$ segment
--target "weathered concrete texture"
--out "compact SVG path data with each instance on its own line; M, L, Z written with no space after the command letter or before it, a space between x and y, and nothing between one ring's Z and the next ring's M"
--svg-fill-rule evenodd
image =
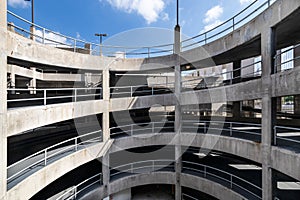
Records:
M182 186L194 189L210 195L218 199L223 200L242 200L246 199L246 198L223 186L217 183L210 181L207 179L202 178L186 174L182 174L181 176Z
M35 72L32 70L14 65L8 65L7 69L9 73L14 73L12 74L18 75L23 77L32 78L35 76L35 77L37 80L48 81L71 81L73 82L78 81L82 81L81 78L82 75L80 74L68 74L50 73L43 73L36 71Z
M287 1L283 0L279 0L272 5L272 7L242 27L227 35L220 39L203 46L204 52L201 47L183 53L182 57L184 58L180 64L185 64L189 62L195 62L209 57L216 56L235 48L238 47L260 35L265 28L274 26L293 12L300 6L300 2L297 0L291 0ZM39 44L11 32L8 39L9 48L7 50L7 55L14 58L40 63L65 67L81 69L90 69L99 70L104 69L108 60L112 60L115 58L98 57L70 52ZM148 70L154 69L167 68L174 65L174 58L171 54L170 56L165 56L147 59L120 59L111 65L110 69L117 71L125 71ZM1 37L5 33L0 33ZM199 53L199 49L203 53ZM259 54L258 49L256 54Z
M299 88L300 82L300 68L298 67L293 69L292 69L275 74L272 75L272 94L273 97L277 97L289 95L296 95L300 93L300 86Z
M174 185L175 183L175 173L171 172L154 172L156 173L139 174L119 179L110 183L108 187L109 194L113 194L130 188L143 185L156 184L169 184Z
M43 126L50 124L59 122L75 118L101 113L107 108L102 100L96 101L87 101L72 103L66 103L53 105L43 106L28 107L20 109L13 109L8 111L7 116L7 124L8 136L19 134L24 131Z
M272 168L276 169L276 170L281 172L300 181L300 172L299 168L300 164L300 157L299 152L295 152L290 150L277 147L273 146L272 148L271 159L272 157L271 164Z
M22 200L31 198L35 194L48 185L60 177L74 169L101 156L106 153L108 147L110 147L110 143L100 143L95 145L79 151L60 159L57 161L47 166L25 179L7 192L7 199ZM106 148L106 151L102 150Z

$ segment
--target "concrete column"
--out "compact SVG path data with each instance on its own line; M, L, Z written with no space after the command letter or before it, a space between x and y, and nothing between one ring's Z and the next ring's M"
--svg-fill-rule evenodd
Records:
M271 29L264 30L261 37L262 61L262 89L263 93L262 104L262 162L262 182L263 196L263 200L268 200L273 199L273 184L271 162L271 148L273 141L273 127L275 123L276 115L276 98L271 98L272 88L271 75L273 72L274 66L273 68L274 61L273 63L273 58L276 52L275 49L275 35L274 30L270 28Z
M30 81L28 88L33 90L30 91L30 94L36 94L36 86L37 88L36 79L36 68L34 67L29 68L33 71L33 77Z
M6 182L7 178L7 169L6 171L7 163L7 95L6 91L7 87L7 52L6 54L7 46L7 38L6 34L7 30L7 0L0 0L0 95L1 99L0 104L0 199L4 199L6 194L7 186Z
M103 141L109 140L110 138L110 123L109 110L110 92L110 85L109 87L110 79L110 73L108 69L104 70L103 71L102 85L103 93L103 101L104 99L106 109L105 110L103 113L102 120L102 127L103 137Z
M175 108L175 122L174 127L177 139L177 143L175 146L175 170L176 174L175 195L175 200L181 200L181 183L180 176L182 169L182 159L181 154L182 154L180 138L181 126L182 115L181 114L181 97L180 99L181 91L181 68L180 63L181 43L180 45L181 37L180 27L178 24L175 28L174 39L175 37L174 46L174 52L177 57L176 61L175 70L175 95L177 100Z
M102 180L104 188L104 192L105 196L108 196L108 186L110 179L110 169L109 165L110 167L109 158L109 152L108 152L103 156L102 161Z

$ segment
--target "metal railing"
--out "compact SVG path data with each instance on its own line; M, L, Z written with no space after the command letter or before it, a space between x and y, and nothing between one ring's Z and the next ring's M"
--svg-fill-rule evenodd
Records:
M203 89L210 88L219 87L227 85L230 85L241 82L245 79L249 80L250 79L254 79L260 77L261 77L262 70L261 66L262 62L258 61L251 64L243 66L239 68L229 71L217 74L212 75L214 76L209 76L192 79L190 80L182 81L182 87L184 88ZM241 71L240 75L238 76L234 76L235 71ZM249 70L249 72L244 72L241 70ZM255 69L258 65L257 70L255 70Z
M7 23L9 29L29 38L32 38L36 41L44 44L51 45L55 47L71 51L76 52L94 55L100 55L101 53L106 56L152 57L153 55L158 56L166 55L174 53L174 44L169 44L145 47L132 47L116 46L102 45L67 36L32 23L10 11L7 11L8 19L12 21ZM185 40L181 42L182 49L186 50L190 47L194 47L200 44L206 44L227 34L244 24L243 22L248 21L255 17L269 7L275 0L267 0L261 5L257 6L258 0L256 0L233 17L214 28L201 34ZM29 27L35 27L33 34ZM194 40L198 40L195 43Z
M221 134L221 135L226 134L223 132L226 132L228 136L233 137L233 135L237 133L242 134L256 136L261 137L261 124L247 123L235 122L215 121L208 121L202 120L198 121L188 120L184 120L182 125L182 133L191 129L200 133L206 134L207 133L212 133L216 131L219 132L220 130Z
M244 192L245 192L249 195L254 197L258 199L262 199L261 194L262 196L262 189L256 185L246 180L222 170L216 168L201 164L193 162L186 161L182 161L183 165L182 169L183 169L182 173L187 173L189 174L198 176L200 174L205 178L221 184L242 195L243 196L245 196ZM197 172L195 173L190 173L192 172ZM239 191L242 190L243 192Z
M182 194L182 199L185 200L187 200L184 198L188 198L188 200L200 200L190 195L183 193Z
M34 88L30 89L20 89L14 88L12 89L8 88L7 90L8 94L8 98L7 103L15 103L14 107L18 107L17 103L22 106L26 106L37 105L45 105L61 103L71 102L75 102L89 100L102 99L102 88L60 88L38 89Z
M97 131L89 133L80 136L69 139L54 145L46 148L31 155L7 167L7 171L8 175L7 181L8 185L12 182L19 178L23 176L27 173L36 168L42 168L59 159L65 156L78 151L87 146L92 145L98 143L102 141L102 134L101 136L102 131Z
M93 176L88 179L84 180L84 181L68 190L67 190L61 195L54 199L59 200L71 200L75 199L88 189L93 186L98 185L100 186L102 183L102 174L100 173Z
M187 173L196 176L203 175L203 177L207 179L221 184L239 193L241 193L237 188L238 188L245 192L249 195L254 197L258 199L262 199L261 198L262 189L254 184L246 180L222 170L216 168L201 164L193 162L186 161L182 161L183 164L182 173ZM128 176L133 174L154 172L161 171L168 171L175 172L175 161L173 160L163 159L165 160L149 160L130 163L114 167L110 170L114 172L110 174L111 178L122 174ZM242 193L242 197L245 196L245 193ZM253 189L251 192L249 188Z
M111 171L112 172L110 175L111 178L121 174L133 174L149 172L162 171L174 171L175 167L174 162L174 160L169 160L166 159L162 160L149 160L136 162L122 165L112 168Z
M165 121L161 122L157 122L143 123L133 124L121 126L114 127L110 128L111 135L112 137L124 134L131 136L137 135L140 134L154 134L163 131L170 132L174 132L174 121Z
M172 93L172 89L174 88L174 83L170 83L166 84L159 84L151 85L149 86L145 84L145 85L125 86L111 87L111 96L114 98L128 97L141 96L151 96L161 94Z
M299 145L300 143L300 128L289 127L281 126L274 126L274 145L278 145L279 140L284 142L295 143L293 144ZM291 139L294 137L296 139ZM291 138L286 138L286 137L290 137ZM288 146L290 146L289 144Z
M257 16L269 7L272 3L276 1L277 0L265 0L261 5L259 0L256 0L253 2L237 14L236 15L215 27L205 32L188 39L182 41L181 45L183 50L187 50L198 46L206 44L220 38L233 31L240 27L250 20Z
M292 52L291 51L295 50L296 48L300 48L300 44L297 44L297 45L290 47L280 51L277 51L277 53L274 57L274 72L276 73L284 71L289 70L295 67L299 67L300 66L295 66L295 64L298 65L300 65L300 56L294 57L295 54ZM293 55L294 56L290 56L292 57L288 59L283 62L282 61L282 55L289 53L290 51ZM289 66L286 68L282 67L284 66Z

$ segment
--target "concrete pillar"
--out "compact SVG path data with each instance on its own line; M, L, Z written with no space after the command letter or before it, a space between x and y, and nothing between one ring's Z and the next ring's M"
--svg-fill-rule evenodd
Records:
M107 196L108 196L108 186L110 179L110 169L109 165L110 167L109 158L109 152L108 152L103 156L102 161L102 180L104 188L104 195Z
M177 101L176 100L175 113L175 122L174 127L177 139L177 143L175 146L175 170L176 174L175 195L175 200L181 200L181 183L180 176L182 169L181 144L180 140L181 124L182 117L181 112L182 112L181 105L181 97L180 99L181 91L181 70L180 61L181 43L180 45L181 37L180 27L178 24L175 28L174 35L175 40L174 43L174 52L177 57L176 61L175 70L175 94Z
M261 38L262 60L262 89L263 93L262 104L262 162L262 180L263 200L273 199L273 184L271 162L271 148L273 141L273 127L275 123L276 115L276 98L271 98L272 88L271 75L273 72L273 58L276 52L275 49L275 34L273 28L268 29L263 31Z
M36 68L34 67L29 68L33 71L33 77L30 81L28 88L33 90L30 91L30 94L36 94L37 81L36 80Z
M1 99L0 104L0 199L4 199L6 194L7 186L6 182L7 178L7 169L6 171L7 163L7 95L6 91L7 87L7 52L6 54L7 48L7 38L6 34L7 30L7 0L0 0L0 95Z
M102 127L103 137L103 141L109 140L110 138L110 124L109 109L110 91L110 85L109 87L110 79L110 73L108 69L104 70L103 71L102 77L103 75L102 82L103 96L103 100L105 104L105 111L103 112L102 121Z

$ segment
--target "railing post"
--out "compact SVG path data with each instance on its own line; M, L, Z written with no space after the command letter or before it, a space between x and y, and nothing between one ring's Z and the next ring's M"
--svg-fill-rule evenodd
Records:
M74 197L76 200L77 196L77 186L75 186L74 193Z
M44 166L48 165L47 164L47 149L45 149L44 152Z
M148 47L148 58L150 58L150 47Z
M43 28L42 32L43 30L42 35L42 41L44 45L45 43L45 28Z
M206 178L207 174L206 176L207 170L205 165L204 168L204 178Z
M74 101L77 102L77 89L75 87L74 96Z
M203 133L206 133L206 122L204 122L204 128Z
M230 122L230 137L232 137L232 122Z
M274 145L277 145L277 128L278 127L274 126Z
M47 90L45 88L44 93L44 106L48 105L47 104Z
M152 122L152 132L154 135L155 131L155 124L156 123Z
M130 89L131 90L130 93L130 97L134 96L133 95L132 92L133 94L133 86L131 86Z
M268 7L270 7L270 0L268 0Z
M131 124L131 137L133 134L133 124Z
M76 136L75 141L75 151L78 151L78 138Z
M230 176L230 189L232 189L233 185L233 178L231 174Z
M151 93L153 97L154 93L154 89L152 85L151 89L152 87L151 91L152 89L152 93Z
M207 43L207 32L205 32L204 36L205 36L204 40L206 45Z
M233 16L232 21L233 25L232 23L233 31L235 30L235 21Z
M154 172L155 166L155 161L153 159L152 164L152 172Z
M131 172L132 174L133 172L133 164L130 164Z
M77 43L76 45L77 42L75 38L74 40L74 52L76 52L76 47Z

